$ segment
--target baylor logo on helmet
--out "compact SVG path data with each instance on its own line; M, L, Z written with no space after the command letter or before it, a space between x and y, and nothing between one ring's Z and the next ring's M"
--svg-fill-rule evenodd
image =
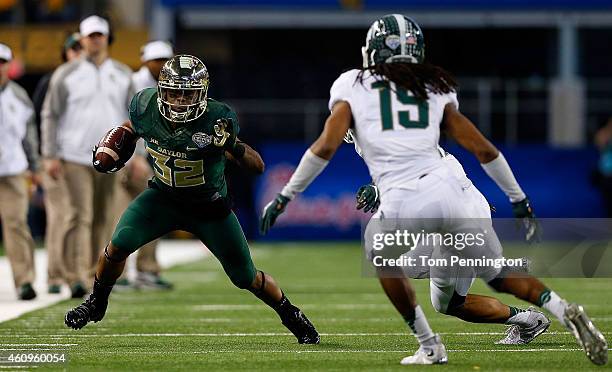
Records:
M192 135L192 140L199 148L203 148L209 145L212 141L212 136L202 132L197 132Z
M181 68L190 69L195 65L194 60L189 56L180 56L179 59L179 64Z

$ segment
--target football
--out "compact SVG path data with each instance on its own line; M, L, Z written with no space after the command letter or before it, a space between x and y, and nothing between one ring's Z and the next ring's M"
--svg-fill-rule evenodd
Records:
M132 129L124 126L119 126L110 130L99 142L94 151L94 155L93 162L94 168L100 172L107 173L112 173L117 171L123 167L126 162L130 159L134 152L137 138Z

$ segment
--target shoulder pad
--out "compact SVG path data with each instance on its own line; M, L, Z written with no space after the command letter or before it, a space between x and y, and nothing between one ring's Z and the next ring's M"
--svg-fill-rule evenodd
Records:
M210 116L213 117L224 117L226 116L228 112L233 112L232 108L228 105L225 103L216 100L211 98L207 98L208 102L207 111L208 111Z
M228 104L209 98L208 99L207 116L209 120L215 120L221 118L231 118L233 122L234 126L234 130L237 135L239 133L240 129L237 116L235 112Z
M140 135L145 131L146 119L146 113L149 112L153 109L157 110L157 92L155 88L147 88L137 93L131 100L129 108L129 118L135 131Z
M130 120L134 121L140 119L147 109L151 103L156 104L157 92L155 88L145 88L139 92L132 98L129 109Z

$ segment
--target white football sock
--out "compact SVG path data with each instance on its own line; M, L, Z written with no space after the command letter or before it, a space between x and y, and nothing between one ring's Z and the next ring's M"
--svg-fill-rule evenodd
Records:
M413 321L409 320L405 320L407 324L412 331L415 337L418 341L420 345L432 345L436 343L435 336L430 327L424 313L419 305L417 305L414 310L415 312L415 318Z
M541 307L545 309L555 316L563 325L565 325L564 314L565 309L568 305L566 301L557 295L554 291L550 291L548 299L543 299L543 303Z

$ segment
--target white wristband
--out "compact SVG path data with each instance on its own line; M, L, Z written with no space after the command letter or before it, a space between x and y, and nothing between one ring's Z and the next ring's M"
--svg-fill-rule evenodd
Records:
M519 202L527 197L519 185L508 163L502 153L500 152L497 158L487 163L481 165L487 174L509 198L511 202Z
M290 199L293 199L297 193L303 192L318 175L322 172L329 162L329 161L322 158L316 155L309 149L308 149L303 156L298 166L286 186L282 190L280 194Z

